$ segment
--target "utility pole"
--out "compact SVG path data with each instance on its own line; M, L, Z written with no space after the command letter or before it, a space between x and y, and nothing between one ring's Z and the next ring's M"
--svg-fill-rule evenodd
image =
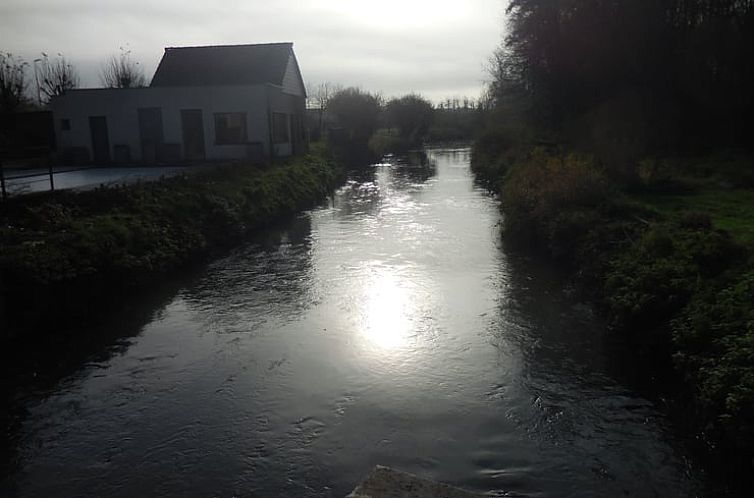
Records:
M3 202L5 202L7 198L6 186L5 181L4 171L2 163L2 161L0 161L0 184L1 198Z

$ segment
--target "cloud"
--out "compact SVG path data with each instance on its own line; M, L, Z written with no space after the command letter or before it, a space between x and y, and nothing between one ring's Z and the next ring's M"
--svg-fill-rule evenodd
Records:
M134 0L127 2L108 0L4 0L0 7L0 50L10 51L31 60L42 51L65 54L80 70L85 86L98 86L98 68L101 61L127 44L133 58L141 62L150 77L167 46L293 41L305 79L312 83L330 81L380 92L387 96L414 91L435 99L448 95L477 93L485 76L483 63L499 42L502 23L501 0L471 0L464 2L437 0L325 0L306 2L287 0L234 0L219 2L188 0Z

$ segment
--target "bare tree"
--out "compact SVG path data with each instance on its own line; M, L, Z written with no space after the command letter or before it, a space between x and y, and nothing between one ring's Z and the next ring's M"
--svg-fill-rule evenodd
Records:
M316 86L309 97L313 103L312 107L326 110L332 97L341 90L343 86L329 82L324 82Z
M0 112L12 112L26 101L24 94L26 86L26 70L28 63L10 53L0 52Z
M310 108L317 109L319 116L319 130L322 131L323 127L323 120L333 96L343 89L341 85L336 84L329 82L324 82L319 84L311 91L307 92L308 94L309 104Z
M79 87L80 79L77 70L68 62L62 54L58 54L57 58L51 60L46 53L42 53L43 57L41 61L38 77L39 91L43 94L47 103L53 96L62 95L66 91Z
M111 56L103 63L100 78L102 85L108 88L128 88L143 87L147 86L147 80L142 67L130 58L131 51L120 47L120 54Z

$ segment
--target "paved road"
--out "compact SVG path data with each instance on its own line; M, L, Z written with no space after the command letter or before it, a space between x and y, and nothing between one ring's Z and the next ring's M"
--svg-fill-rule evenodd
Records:
M147 181L152 181L164 176L170 176L189 171L195 171L206 166L172 166L170 167L95 167L84 169L62 168L56 168L54 175L55 189L93 188L103 184L114 184L131 183L138 180ZM47 169L6 170L6 189L9 195L16 195L49 190L50 186L49 174Z

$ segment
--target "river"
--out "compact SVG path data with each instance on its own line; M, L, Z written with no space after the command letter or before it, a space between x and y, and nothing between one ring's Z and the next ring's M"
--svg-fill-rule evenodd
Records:
M51 380L12 397L17 413L8 453L15 466L6 470L0 491L14 497L78 496L342 497L378 463L496 496L557 497L687 497L698 488L666 420L652 403L615 378L598 317L564 290L557 272L501 246L499 202L473 183L469 149L430 149L427 156L392 158L353 175L326 206L310 211L198 270L157 296L123 303L122 309L80 334L80 343L61 347L60 355L77 358L56 370Z

